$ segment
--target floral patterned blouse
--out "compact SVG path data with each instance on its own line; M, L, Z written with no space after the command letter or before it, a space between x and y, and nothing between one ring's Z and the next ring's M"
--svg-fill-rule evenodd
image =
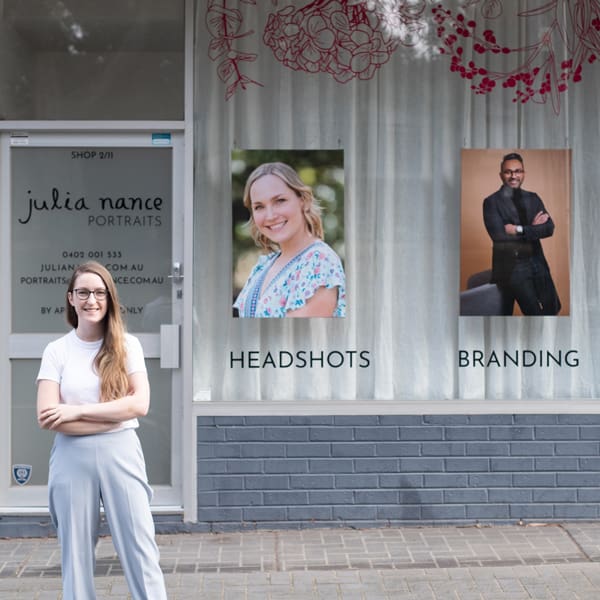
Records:
M275 252L261 257L253 269L245 285L234 303L234 307L238 309L240 317L265 317L280 318L285 317L287 312L303 307L320 287L338 288L337 305L331 317L344 317L346 308L345 276L341 260L331 247L321 240L313 243L289 261L273 278L261 293L265 276L281 252Z

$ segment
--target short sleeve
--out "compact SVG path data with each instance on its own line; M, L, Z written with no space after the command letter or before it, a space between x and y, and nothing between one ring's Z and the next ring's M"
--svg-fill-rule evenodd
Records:
M126 369L128 375L137 372L142 372L146 373L147 371L144 358L143 350L141 344L137 338L127 333L126 340L126 346L127 354Z
M302 261L298 262L288 280L289 284L289 293L286 306L286 311L294 310L304 306L320 287L331 288L338 287L338 305L343 298L345 301L345 275L339 256L325 244L320 244L308 252Z
M42 380L49 380L59 383L61 382L62 368L62 362L59 355L58 348L56 343L51 343L46 346L43 353L40 368L35 382Z

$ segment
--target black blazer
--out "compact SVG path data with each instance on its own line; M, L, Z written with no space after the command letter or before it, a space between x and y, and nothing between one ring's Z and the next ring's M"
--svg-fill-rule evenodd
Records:
M483 201L483 216L485 226L493 242L492 267L492 281L500 285L507 284L515 264L517 260L529 257L533 255L540 256L545 261L540 240L553 235L554 229L554 224L551 217L542 225L531 225L536 214L541 211L546 212L543 202L538 195L521 189L521 196L527 222L522 224L512 198L513 189L504 185L500 190L489 196ZM523 228L523 234L513 235L506 234L504 228L506 224L521 224Z

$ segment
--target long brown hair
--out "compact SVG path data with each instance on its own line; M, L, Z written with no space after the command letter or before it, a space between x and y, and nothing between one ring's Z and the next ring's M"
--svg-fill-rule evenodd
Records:
M296 171L287 164L278 162L260 164L249 176L246 182L243 195L243 204L250 212L249 224L252 236L256 243L265 250L274 251L279 250L279 246L261 233L256 226L252 213L252 207L250 193L252 185L261 177L268 175L274 175L278 177L300 198L304 217L309 233L319 239L323 239L323 228L321 218L321 208L313 193L312 188L303 182Z
M107 290L107 311L103 321L104 331L102 345L94 361L94 367L100 379L100 402L109 401L125 396L129 389L129 385L126 367L125 327L121 314L121 308L115 283L109 271L102 264L93 261L80 264L75 270L69 284L66 297L66 317L69 324L77 329L78 324L78 317L76 311L69 301L69 296L73 291L77 277L84 273L92 273L98 275L102 280Z

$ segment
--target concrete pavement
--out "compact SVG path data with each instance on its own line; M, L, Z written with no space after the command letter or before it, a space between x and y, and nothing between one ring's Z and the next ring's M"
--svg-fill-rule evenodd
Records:
M314 529L298 531L249 531L217 534L201 533L157 536L170 600L518 600L523 599L600 600L600 523L579 523L470 527L408 527L377 529ZM56 539L0 539L0 599L5 600L61 600L60 552ZM96 578L98 600L126 599L130 596L110 537L103 537L98 544Z

